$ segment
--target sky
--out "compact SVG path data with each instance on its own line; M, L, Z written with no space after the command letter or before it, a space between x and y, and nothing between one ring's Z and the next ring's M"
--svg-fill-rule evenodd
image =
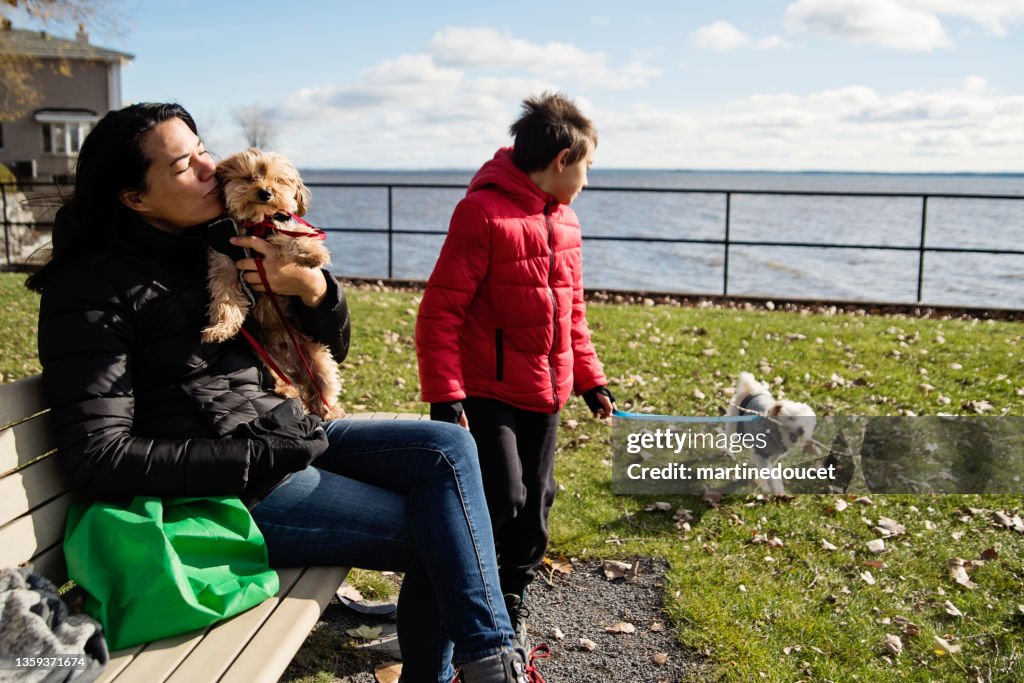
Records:
M276 131L271 147L291 157L302 168L413 169L474 169L510 140L508 131L523 98L547 90L562 90L576 101L600 131L594 167L747 170L818 170L884 172L1024 172L1024 0L639 0L490 3L449 0L437 2L108 0L116 10L116 30L92 34L92 42L136 56L122 74L124 102L177 100L195 115L207 146L225 155L246 146L233 113L250 106L266 109Z

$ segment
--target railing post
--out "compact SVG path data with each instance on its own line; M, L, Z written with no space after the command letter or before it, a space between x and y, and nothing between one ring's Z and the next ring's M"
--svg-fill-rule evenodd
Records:
M7 184L0 184L0 195L2 195L2 204L4 231L5 261L7 266L11 266L10 233L10 224L7 207Z
M388 211L387 215L388 223L388 278L393 279L393 186L389 184L387 187L388 193Z
M923 195L922 200L920 237L919 246L919 260L917 284L916 302L921 303L923 296L923 279L925 252L926 236L926 227L928 204L928 195Z
M723 281L722 296L728 296L729 259L730 247L731 211L731 192L726 192L725 197L726 201L725 206L725 224L724 247L724 258Z

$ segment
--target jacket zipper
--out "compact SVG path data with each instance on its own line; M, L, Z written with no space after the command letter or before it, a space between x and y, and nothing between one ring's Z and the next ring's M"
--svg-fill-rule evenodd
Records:
M558 323L558 308L557 299L552 286L552 279L555 267L554 234L550 216L551 209L554 204L549 202L544 208L545 219L548 231L549 261L548 292L552 302L553 309L552 342L548 357L549 370L551 379L554 408L553 413L558 411L559 405L556 374L551 357L557 347Z
M503 381L503 329L497 329L495 333L496 355L496 378L499 382Z

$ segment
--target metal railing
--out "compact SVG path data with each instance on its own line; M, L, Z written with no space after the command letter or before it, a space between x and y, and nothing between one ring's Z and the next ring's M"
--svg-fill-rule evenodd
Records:
M1002 200L1023 201L1024 195L937 193L764 190L692 189L592 186L586 189L587 194L611 192L649 194L683 194L720 195L724 197L724 216L723 235L721 239L624 235L583 235L584 242L648 243L717 245L723 249L723 271L721 292L692 292L729 296L730 254L734 247L766 247L822 249L856 249L917 253L916 302L922 301L926 254L937 253L1007 255L1024 256L1023 249L928 246L926 239L929 201L935 199ZM830 197L916 198L920 200L920 225L918 242L913 245L890 245L870 243L780 241L737 239L732 238L732 212L733 198L740 195ZM395 238L407 235L445 236L447 230L429 229L401 229L395 227L395 189L441 190L465 190L466 185L447 183L429 184L415 183L352 182L308 182L310 188L386 189L386 227L334 226L318 226L329 233L386 235L387 241L387 278L394 279ZM9 222L7 207L11 192L10 186L0 185L0 198L3 220L6 266L14 265L10 248L11 232L14 227L29 225ZM49 223L34 223L32 228L47 227ZM33 188L46 187L41 183L34 183Z

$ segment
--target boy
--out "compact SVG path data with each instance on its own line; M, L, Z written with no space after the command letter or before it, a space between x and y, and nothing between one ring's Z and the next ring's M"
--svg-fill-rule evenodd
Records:
M417 318L416 344L423 401L431 402L431 419L458 423L470 430L476 442L498 555L502 589L521 646L526 647L525 592L544 556L548 542L547 519L555 494L553 468L559 412L575 388L596 416L610 416L614 403L591 339L583 299L580 226L569 205L584 187L598 137L592 124L565 95L547 93L524 101L521 117L510 127L515 147L501 149L479 170L453 213L448 234L426 289Z

